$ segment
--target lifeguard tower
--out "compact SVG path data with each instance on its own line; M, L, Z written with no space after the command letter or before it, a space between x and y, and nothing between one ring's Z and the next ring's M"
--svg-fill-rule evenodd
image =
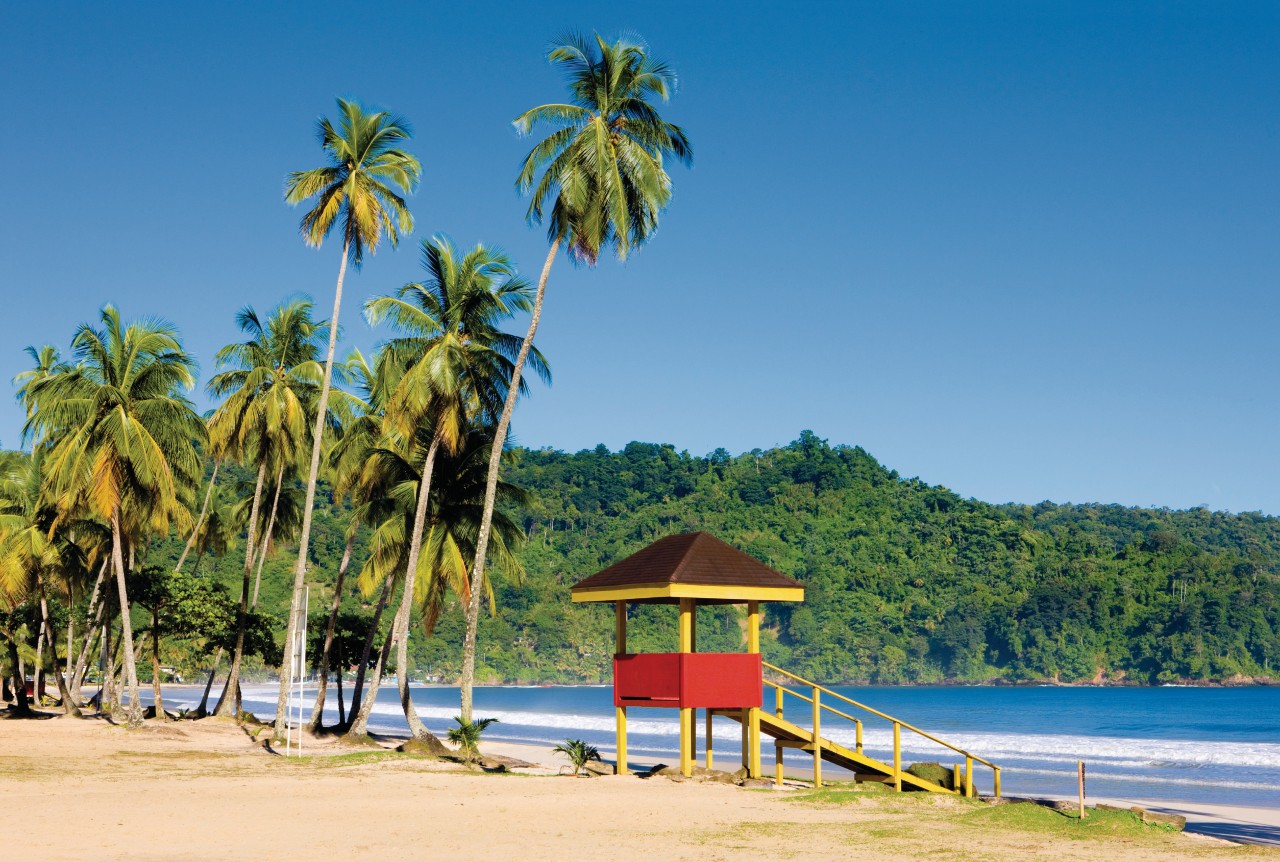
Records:
M680 771L690 776L695 759L697 709L706 710L705 749L707 769L712 767L712 717L719 714L742 724L742 763L750 777L761 778L761 736L765 733L774 739L776 783L782 785L784 748L793 748L812 753L814 784L821 785L824 760L854 772L856 780L884 782L897 790L912 789L975 796L974 763L992 768L995 795L1000 796L1000 770L994 764L900 720L763 661L760 651L760 603L770 601L803 602L804 586L706 532L668 536L572 586L572 602L613 602L615 609L614 701L616 710L617 772L627 773L627 709L634 707L679 709L680 730ZM627 652L627 609L629 604L678 604L678 653L633 654ZM697 651L696 609L698 605L746 604L746 653L701 653ZM964 768L956 762L949 781L936 783L903 770L901 736L903 729L964 757ZM892 762L882 762L863 751L863 720L843 711L853 707L892 724ZM854 722L853 747L822 736L824 715ZM808 703L809 729L784 717L785 694ZM763 689L768 685L776 692L772 711L763 710ZM763 679L765 668L788 684Z

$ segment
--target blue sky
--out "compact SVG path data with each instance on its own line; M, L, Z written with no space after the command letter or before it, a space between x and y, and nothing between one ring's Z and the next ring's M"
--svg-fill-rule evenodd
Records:
M681 90L665 110L694 140L694 169L674 168L675 197L653 244L624 264L608 259L591 271L556 262L539 341L557 375L517 412L517 441L569 450L639 440L669 442L698 454L784 444L807 427L834 443L860 444L892 468L988 501L1095 501L1280 512L1280 350L1280 6L1270 3L644 3L27 4L7 9L0 37L0 76L7 98L0 149L7 184L0 201L0 377L23 370L25 344L67 344L74 326L111 300L128 316L161 315L178 325L209 376L215 348L235 337L233 312L248 302L263 310L300 291L329 308L339 248L305 249L281 193L284 173L320 163L312 126L340 94L400 112L412 123L425 178L412 203L419 229L399 250L384 249L346 284L344 344L370 347L380 338L358 316L361 301L417 277L417 241L437 231L502 245L535 277L546 249L542 231L526 226L512 180L529 142L515 137L509 120L533 104L562 100L563 86L544 58L547 41L567 29L638 33L680 72ZM16 445L21 414L10 397L0 399L0 443Z

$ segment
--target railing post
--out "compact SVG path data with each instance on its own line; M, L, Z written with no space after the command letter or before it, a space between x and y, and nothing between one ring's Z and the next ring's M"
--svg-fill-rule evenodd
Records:
M1001 773L999 767L993 767L994 779L994 795L997 799L1001 797Z
M966 755L965 766L965 796L970 797L974 796L973 773L973 761L971 756Z
M901 726L899 722L894 721L893 726L893 755L894 789L899 792L902 792L901 748Z
M780 719L784 717L784 692L781 686L775 687L775 716Z
M861 754L863 753L863 725L861 720L855 720L855 741L856 743L855 747L856 753Z
M959 763L953 763L952 788L953 791L958 794L962 793L961 776L961 767Z
M817 686L813 686L812 693L813 757L814 788L821 787L822 783L822 746L820 732L821 715L820 692Z

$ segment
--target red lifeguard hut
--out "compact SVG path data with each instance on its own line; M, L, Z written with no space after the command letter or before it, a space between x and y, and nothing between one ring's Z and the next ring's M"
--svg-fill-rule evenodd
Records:
M760 601L804 601L804 586L705 532L668 536L572 586L572 602L614 602L615 608L616 648L614 662L614 699L616 711L617 772L627 772L626 720L629 707L678 708L680 715L680 771L690 775L695 757L696 710L706 709L706 763L712 765L712 714L736 711L742 726L742 760L751 777L760 777L760 716L763 682L760 649ZM626 650L627 608L629 604L678 604L679 651L675 653L631 654ZM698 653L695 610L698 605L745 604L747 611L747 651L743 653Z

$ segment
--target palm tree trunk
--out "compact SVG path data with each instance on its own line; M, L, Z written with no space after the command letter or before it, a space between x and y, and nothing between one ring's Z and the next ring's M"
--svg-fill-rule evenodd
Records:
M35 660L33 666L33 694L37 707L43 706L42 686L43 682L43 650L45 638L45 625L47 618L43 615L37 628Z
M152 613L152 629L151 633L152 649L152 681L155 718L166 721L167 716L164 710L162 696L160 663L159 656L159 628L158 611L153 606Z
M14 704L10 711L12 716L25 717L31 715L30 704L26 693L25 676L21 669L22 665L16 643L13 637L6 636L14 689Z
M382 674L389 656L394 637L394 624L393 630L389 632L379 653L370 682L370 687L362 702L355 718L345 735L357 738L367 736L367 724L379 692Z
M294 641L296 624L302 599L302 590L306 571L315 494L321 458L323 436L339 327L339 319L343 284L351 249L351 237L349 232L344 239L342 259L335 289L333 313L330 319L328 348L314 426L312 448L305 498L289 619L285 641L286 647L277 702L274 735L275 741L280 742L285 740L287 723L286 708L292 674L292 650L290 646Z
M202 698L197 708L196 713L197 717L204 717L207 713L207 703L215 677L217 668L223 653L223 648L219 647L215 654Z
M397 614L394 628L397 645L397 683L401 702L412 738L440 747L439 753L445 753L445 748L423 723L413 707L409 685L408 648L409 627L415 591L417 567L429 503L433 470L439 445L439 438L435 437L432 442L426 456L420 481L407 561L401 605Z
M357 520L349 527L348 536L338 572L330 613L328 618L322 652L315 704L306 725L307 730L314 732L321 725L327 690L328 677L330 669L330 656L333 645L337 619L342 599L345 577L351 558L355 536L359 528L359 521ZM341 665L339 666L338 696L340 717L339 724L343 723L341 713L343 708L341 689Z
M72 700L66 679L58 667L58 658L55 646L56 642L52 625L48 614L47 599L42 575L38 571L36 579L44 631L44 637L48 639L51 657L51 671L56 680L64 712L68 716L80 717L81 714L77 704ZM70 653L67 659L69 668Z
M200 513L174 569L175 573L181 571L186 559L196 542L197 538L206 518L220 465L220 462L216 462L210 478Z
M106 612L105 596L100 593L109 561L104 559L98 573L90 598L85 636L69 686L74 701L78 706L82 701L82 685L87 670L93 644L102 626Z
M343 655L342 644L340 641L337 646L338 652L338 665L335 682L336 682L336 687L338 714L338 726L345 726L345 704L343 690L343 679L345 667L343 660Z
M114 671L111 637L111 626L112 622L109 617L103 622L99 653L100 688L98 694L98 706L100 714L110 714L114 709L115 692L113 675Z
M472 721L472 689L474 684L476 644L482 586L484 582L485 565L498 484L500 464L511 419L519 393L521 375L540 322L546 286L552 266L562 240L557 238L551 245L540 276L528 330L523 340L514 365L510 386L493 440L489 461L484 504L470 580L470 593L466 611L466 623L461 681L461 717L464 722Z
M130 701L126 714L128 726L140 726L142 719L142 712L135 659L134 646L125 575L118 505L112 513L111 519L112 537L112 555L118 587L125 675Z
M250 608L255 609L257 604L263 567L272 536L277 515L284 470L282 465L277 474L272 506L260 551L258 555L256 575Z
M383 583L378 602L363 646L361 658L357 671L350 708L352 713L356 711L361 703L361 699L373 642L376 636L381 615L385 609L388 599L392 580L388 577Z
M248 606L251 574L253 570L254 552L256 544L256 528L266 467L265 459L259 466L248 528L246 551L246 559L243 573L241 598L237 613L237 628L236 641L226 685L215 709L215 716L238 716L238 695L240 667L242 662L248 617Z

